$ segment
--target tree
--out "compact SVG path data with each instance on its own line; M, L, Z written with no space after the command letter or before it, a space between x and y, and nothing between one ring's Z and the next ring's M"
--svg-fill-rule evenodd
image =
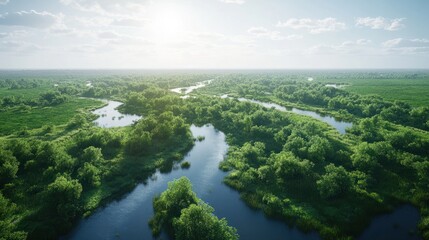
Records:
M16 177L16 173L18 172L19 164L19 163L16 158L12 155L12 152L5 150L0 148L0 186L10 181L11 180Z
M16 226L15 221L17 221L18 220L13 217L11 217L15 214L16 210L16 205L4 197L0 191L0 239L4 240L8 239L9 240L22 240L27 238L25 232L15 231Z
M51 92L47 92L40 95L40 102L44 105L55 105L60 104L66 102L68 98L67 95L64 95L57 91L49 91Z
M303 177L309 173L314 165L314 164L307 160L301 160L294 156L293 152L284 152L284 151L280 153L272 156L273 165L275 170L276 175L283 180L296 178Z
M395 156L395 149L387 142L382 142L368 143L364 142L360 143L357 147L355 153L351 156L353 164L358 169L367 173L374 172L379 166L391 167L396 160Z
M258 166L265 162L265 144L261 142L256 142L253 144L246 142L241 148L240 150L244 161L252 165L257 166Z
M368 173L372 173L374 170L380 166L376 158L376 154L370 144L366 142L361 142L356 148L355 152L351 157L354 168L355 167L361 171Z
M168 188L160 196L155 198L153 204L155 214L149 223L153 233L156 237L163 229L168 232L170 236L175 236L177 240L198 240L202 239L213 240L222 240L226 239L230 240L239 239L235 229L228 226L226 219L219 219L213 215L214 209L196 197L196 195L192 190L192 186L190 180L184 176L180 178L168 183Z
M173 224L175 233L176 240L234 240L239 238L236 232L236 229L228 225L227 221L223 218L219 220L213 213L214 209L205 203L201 202L197 205L192 203L188 208L183 209L181 212L180 218L174 220Z
M330 164L325 167L325 174L321 178L321 179L317 181L317 187L321 196L324 198L329 198L341 196L349 191L352 185L352 179L348 172L341 166L337 167L333 164Z
M91 146L85 149L84 149L82 157L83 162L88 162L96 166L97 166L101 165L104 160L101 148L98 148Z
M89 162L85 162L83 167L81 167L78 171L79 179L84 183L91 186L99 186L101 182L101 175L100 177L101 172L99 169L90 163Z
M308 149L308 159L309 159L315 162L321 162L325 160L332 152L332 147L328 140L326 138L322 138L319 136L315 136L310 139L309 143L310 145Z
M152 140L149 132L144 131L139 134L132 133L132 134L128 139L125 145L125 148L128 154L133 155L139 155L148 154L151 148L152 144Z
M181 210L187 208L192 204L196 204L198 201L196 194L192 190L192 185L189 179L185 177L180 178L168 183L168 189L159 196L154 199L153 204L155 214L149 223L152 229L154 236L159 235L162 229L166 229L171 235L173 232L173 218L179 217L181 213Z
M64 221L68 221L75 217L77 212L77 201L79 200L82 190L82 186L78 180L72 180L65 176L60 176L55 179L55 181L48 185L47 190L47 200L50 204L49 205L50 207L55 209L56 214Z
M13 154L21 164L25 164L26 161L30 160L33 156L32 152L32 148L29 142L25 140L21 139L12 139L7 146L7 150L8 149L13 152Z

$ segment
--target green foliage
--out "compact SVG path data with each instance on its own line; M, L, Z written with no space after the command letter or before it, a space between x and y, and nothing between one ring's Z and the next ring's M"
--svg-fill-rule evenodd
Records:
M88 162L85 162L83 167L81 167L78 171L79 180L83 183L91 186L96 187L100 185L101 183L101 175L100 177L101 172L99 168Z
M345 78L332 81L330 82L339 82L349 84L345 89L345 90L359 94L366 95L371 95L375 94L391 101L400 100L408 103L415 107L426 107L429 100L427 93L429 88L429 84L426 77L418 77L398 78L393 76L387 78L383 77L379 77L376 79L366 78L368 79Z
M169 146L179 142L189 134L189 125L185 123L184 119L179 116L175 116L169 111L158 116L150 115L141 120L136 124L125 145L127 152L132 155L143 155L161 151Z
M189 207L182 210L180 217L175 219L173 224L175 232L175 239L180 240L230 240L239 239L235 229L232 227L230 227L225 219L219 219L215 216L213 214L214 209L208 205L201 202L197 205L192 203Z
M51 107L35 107L24 111L18 108L4 109L0 110L0 122L2 123L0 126L0 135L10 134L25 128L30 129L34 129L39 128L45 125L54 125L56 126L68 123L76 114L76 111L80 109L88 109L100 106L100 102L95 100L87 99L74 99L67 102Z
M307 160L301 160L293 155L293 153L289 152L282 152L271 156L273 163L272 165L275 171L275 173L279 179L287 181L289 179L293 179L306 177L310 174L314 164Z
M390 80L384 81L370 74L363 73L360 75L373 79L373 82L357 79L354 73L344 74L347 76L337 77L342 73L332 73L312 72L313 76L318 76L318 82L310 82L299 80L308 77L304 74L289 74L281 73L237 75L222 77L211 84L206 92L219 94L230 93L243 97L265 101L278 102L284 103L290 106L297 106L307 108L314 107L323 112L334 112L338 115L343 117L350 118L350 116L360 117L372 117L376 115L382 116L386 120L400 124L428 130L426 123L429 119L427 106L422 99L427 99L426 95L419 89L418 94L420 108L413 109L409 104L400 101L391 94L396 92L389 93L391 102L386 101L381 97L373 95L359 95L346 90L351 86L347 82L358 85L362 83L369 85L377 85L384 86L380 83L391 81ZM416 78L412 83L418 83L422 87L428 87L427 74L423 74L420 78L410 75L409 78ZM344 89L329 87L324 85L334 82L347 85ZM407 91L408 96L407 100L414 98L412 91ZM404 80L401 84L404 89L408 80ZM394 78L394 76L390 76L387 78Z
M220 239L227 239L229 240L238 239L236 229L227 225L226 219L219 219L213 215L214 209L196 197L196 195L192 190L192 185L188 178L182 177L168 183L168 188L159 196L155 198L153 204L155 214L150 222L150 226L154 235L159 235L162 230L166 230L169 234L179 240Z
M76 216L77 210L75 205L79 199L81 195L82 191L82 186L78 180L73 180L64 176L60 176L55 179L55 181L48 185L46 195L46 200L51 204L51 208L55 209L60 218L65 221L68 221Z
M15 231L16 227L14 223L15 219L14 220L14 215L16 212L16 205L12 203L7 199L0 193L0 239L3 240L22 240L26 239L26 233L21 231Z
M378 168L382 166L390 167L395 164L395 151L389 143L385 142L379 142L373 143L361 142L357 147L355 153L351 156L353 164L356 168L364 172L372 173Z
M0 186L1 186L15 178L18 171L19 163L16 158L12 155L12 152L6 150L0 149Z
M160 196L154 199L153 204L155 215L150 221L150 225L153 233L156 236L164 229L173 235L173 219L180 217L182 209L187 209L191 204L195 204L199 201L196 195L192 190L192 185L188 178L182 177L169 183L167 190L163 192Z
M68 100L68 96L60 93L61 92L48 92L40 95L40 102L44 105L57 105L65 102Z
M83 153L80 159L85 163L89 163L100 166L104 160L103 157L103 155L100 148L97 148L93 146L87 147L89 148L84 149Z
M185 161L186 162L181 163L181 167L182 169L186 169L190 168L191 164L189 162Z
M420 228L425 239L428 231L427 217L429 213L427 203L429 148L429 113L426 94L427 74L391 73L343 73L319 72L310 72L316 80L312 83L300 80L309 77L307 72L281 72L237 74L146 74L114 75L104 74L55 77L49 76L0 76L0 134L5 135L0 141L0 192L0 238L13 239L25 238L26 231L29 239L55 238L68 230L77 219L92 212L99 206L128 191L160 167L164 171L170 171L174 162L180 160L193 143L188 125L211 123L226 134L230 147L227 158L221 165L222 169L231 170L224 182L240 191L242 198L253 207L261 208L268 214L306 230L317 230L324 239L336 239L357 236L376 213L387 210L401 202L412 202L421 210L422 218ZM209 222L206 226L226 230L229 239L234 239L223 221L213 217L211 209L201 203L190 191L185 191L189 201L168 203L169 197L162 198L156 207L162 210L156 213L152 222L155 234L163 229L178 232L189 238L198 232L173 226L193 225L200 226L200 222L191 221L194 216ZM120 111L145 116L138 123L126 128L102 129L91 126L92 117L88 110L103 105L100 101L76 98L79 96L103 97L125 101ZM326 124L310 118L265 108L251 103L215 97L225 94L235 97L244 97L325 113L353 121L353 127L344 135L340 135ZM183 99L167 90L174 87L185 86L217 76L213 83L194 92L195 98ZM333 82L348 84L344 89L334 89L324 85ZM380 94L388 100L373 95L363 96L353 92ZM84 86L90 80L93 87Z
M327 198L340 197L345 194L351 189L352 185L352 180L348 172L341 166L337 167L332 164L330 164L325 167L325 174L321 176L320 180L317 181L317 187L320 193L323 198Z

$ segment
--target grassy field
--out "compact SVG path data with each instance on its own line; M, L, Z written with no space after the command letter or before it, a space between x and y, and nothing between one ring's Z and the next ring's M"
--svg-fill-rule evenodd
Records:
M25 99L37 99L41 93L43 93L47 92L51 90L55 90L53 86L44 85L36 88L26 89L14 89L0 88L0 98L13 96L17 97L21 97Z
M350 79L346 79L324 80L325 82L336 83L344 83L350 85L350 86L345 87L346 90L360 94L366 95L369 94L375 94L380 96L390 101L398 100L406 102L415 107L424 106L429 106L429 78L422 78L420 79Z
M73 99L68 102L52 107L46 107L26 109L17 109L1 111L0 114L0 134L2 135L11 133L24 128L31 129L39 128L45 125L59 125L67 123L77 112L80 109L88 109L103 105L100 101L89 99Z

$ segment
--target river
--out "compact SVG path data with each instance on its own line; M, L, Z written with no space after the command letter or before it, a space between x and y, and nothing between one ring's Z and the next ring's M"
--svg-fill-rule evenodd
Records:
M219 163L224 159L228 149L224 134L210 125L199 127L192 125L191 130L194 137L205 136L202 142L197 141L192 149L185 157L184 161L188 161L192 166L188 169L181 169L178 165L169 173L162 173L158 171L148 180L147 184L139 184L135 189L120 200L112 202L89 217L81 220L70 234L62 239L90 240L97 239L153 239L148 223L153 214L152 201L154 197L167 189L168 182L183 176L187 176L193 184L193 189L201 199L214 207L216 215L221 218L225 217L230 225L236 228L241 239L248 240L271 239L276 240L287 239L306 240L321 239L316 232L305 233L280 221L269 219L259 210L251 209L240 198L239 193L224 184L223 180L227 173L218 170ZM404 235L412 239L420 239L414 235L409 235L410 229L417 232L417 223L420 217L416 208L407 205L397 209L392 213L379 216L374 219L368 229L363 232L359 239L363 240L376 239L403 239ZM113 121L109 121L101 127L112 127L118 125ZM115 109L118 102L111 101L109 109ZM113 110L102 113L107 114L106 118L113 119L109 114ZM170 239L165 235L161 235L159 239Z
M142 118L140 117L142 116L128 114L124 114L120 113L117 109L122 103L117 101L107 100L101 100L107 102L107 105L101 108L97 109L91 112L99 116L94 122L98 126L105 128L120 127L128 126Z
M352 127L352 123L348 122L345 122L337 120L333 117L329 116L324 116L320 114L313 111L304 110L295 108L287 108L277 104L273 103L262 102L260 101L247 99L245 98L238 98L239 101L245 101L253 103L258 104L267 108L273 108L280 111L287 112L291 112L302 115L309 116L324 122L330 125L336 129L337 129L339 133L344 134L346 133L346 129L350 127Z
M324 122L330 125L336 129L342 134L345 134L347 128L352 127L352 123L337 120L333 117L329 116L324 116L320 114L313 111L304 110L296 108L287 108L277 104L273 103L262 102L260 101L243 98L238 98L239 101L245 101L255 103L263 106L267 108L274 108L277 110L285 112L291 112L302 115L309 116ZM190 97L190 93L196 89L204 87L212 82L214 80L208 80L201 82L199 82L192 86L170 89L170 91L181 94L186 94L181 96L181 98L186 99ZM222 99L229 98L227 94L221 96Z
M204 136L205 140L196 143L192 150L186 155L185 160L191 163L191 167L187 169L177 168L171 172L165 174L157 172L146 185L140 184L130 193L121 200L113 202L86 219L81 220L77 227L66 239L84 240L88 239L153 239L148 223L153 214L152 199L157 195L166 190L168 182L183 176L187 176L191 180L194 190L200 198L215 208L215 214L219 217L226 217L230 225L236 227L241 239L308 239L320 239L316 233L304 233L293 227L289 227L284 223L266 218L261 211L251 209L241 200L238 192L226 186L222 181L226 174L218 169L219 162L223 160L228 148L225 139L225 135L210 125L200 127L192 126L191 130L194 136ZM165 240L166 236L160 236Z

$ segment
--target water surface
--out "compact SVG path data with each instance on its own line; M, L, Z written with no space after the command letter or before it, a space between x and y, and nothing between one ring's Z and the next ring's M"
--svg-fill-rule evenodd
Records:
M180 97L184 99L189 98L189 94L193 91L200 88L204 87L209 84L214 80L212 79L204 81L195 83L196 84L188 87L182 87L170 89L170 91L181 94L183 94L185 95Z
M243 98L238 98L239 101L244 101L258 104L267 108L273 108L280 111L287 112L291 112L296 113L302 115L309 116L324 122L330 125L336 129L342 134L345 134L347 128L352 127L352 123L337 120L333 117L329 116L324 116L320 114L313 111L304 110L295 108L287 108L277 104L273 103L262 102L260 101Z
M361 240L371 240L375 239L380 240L404 240L402 239L416 240L423 239L417 234L418 230L417 228L420 217L418 209L410 205L405 205L398 208L391 213L381 215L374 218L366 230L362 234L358 239Z
M128 126L141 119L141 116L128 114L124 114L120 113L117 109L119 106L123 104L123 103L117 101L105 100L103 100L107 102L107 105L101 108L97 109L92 112L93 113L99 116L94 122L97 126L104 127L104 128L121 127Z
M293 227L289 227L284 223L266 218L262 211L250 209L241 199L238 192L226 186L222 181L226 174L218 169L219 162L223 160L228 148L224 134L216 130L211 126L196 127L192 125L191 130L194 136L204 136L205 140L197 143L184 159L192 164L189 169L175 169L171 173L163 174L158 171L146 185L140 184L129 194L119 201L114 201L88 218L81 221L70 235L66 239L86 240L101 239L153 239L148 223L153 214L152 199L157 195L166 190L168 182L185 175L191 180L194 190L198 196L215 208L215 214L219 217L226 217L230 225L237 228L241 239L249 240L272 239L276 240L285 239L305 239L310 240L319 239L318 234L314 233L306 234ZM161 239L169 239L164 234Z
M249 208L240 198L239 193L225 185L222 181L227 174L218 169L219 164L224 158L227 152L228 146L225 140L225 135L210 125L201 127L191 126L193 137L202 136L206 137L203 141L194 143L196 144L184 159L192 164L189 169L182 169L177 165L172 172L163 174L158 171L153 175L146 185L140 184L122 199L109 204L104 208L100 209L89 218L81 220L76 227L65 239L87 240L100 239L153 239L148 223L153 214L152 201L154 197L167 189L167 183L182 176L187 176L193 184L193 189L200 198L215 208L215 213L219 218L226 217L230 226L237 228L240 239L249 240L269 239L278 240L287 239L306 240L321 239L316 232L304 233L295 227L291 227L282 222L267 218L262 211ZM420 239L415 235L409 235L410 230L415 232L420 216L416 208L407 205L397 209L392 213L376 217L358 239L362 240L377 239ZM100 109L109 108L95 114L107 114L106 121L112 117L111 113L115 113L115 108L119 106L121 102L109 101L109 105ZM269 108L273 107L282 111L291 111L279 105L268 103L263 103L252 100L245 100L255 102ZM118 126L118 124L102 124L101 127L107 127ZM159 239L170 239L166 235L162 234ZM295 109L304 112L311 112Z

